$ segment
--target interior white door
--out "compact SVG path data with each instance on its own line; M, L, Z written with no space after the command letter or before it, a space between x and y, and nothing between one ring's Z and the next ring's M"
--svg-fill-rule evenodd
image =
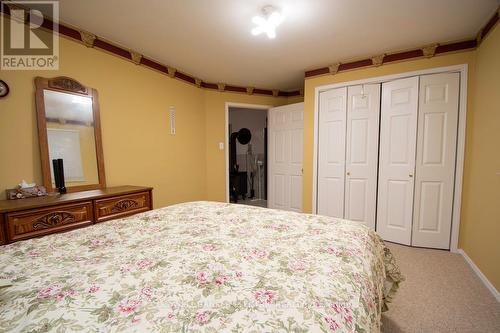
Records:
M446 73L444 74L425 75L420 77L416 170L412 242L413 246L449 249L452 218L456 151L459 99L459 73Z
M321 215L344 218L345 170L345 152L347 97L347 87L321 92L319 96L319 116L318 161L317 194L317 213Z
M383 239L403 244L410 245L412 224L416 139L419 77L413 77L393 81L382 84L381 120L380 129L379 176L377 214L377 230Z
M348 87L347 119L346 130L346 165L345 188L345 201L344 218L363 223L375 230L377 191L377 176L379 129L380 101L380 84L370 84L368 85Z
M268 181L268 207L286 210L302 212L303 160L303 130L304 126L303 121L304 103L297 103L269 109L269 113L268 134L269 132Z

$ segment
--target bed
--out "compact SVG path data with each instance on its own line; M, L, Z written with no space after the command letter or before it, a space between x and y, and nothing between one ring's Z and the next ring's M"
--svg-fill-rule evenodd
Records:
M380 332L381 312L385 310L403 278L389 250L375 232L355 222L318 216L232 204L208 202L193 202L171 206L73 231L15 243L0 248L1 279L4 286L0 289L0 327L2 331L52 331L59 332L147 331L170 332L186 331L217 332L225 331L278 332L334 331L339 332Z

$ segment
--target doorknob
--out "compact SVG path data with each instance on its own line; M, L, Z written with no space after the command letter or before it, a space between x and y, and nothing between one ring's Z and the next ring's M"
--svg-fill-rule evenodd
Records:
M348 170L347 175L348 176L350 176L350 172Z
M413 174L409 174L409 177L412 178L413 176Z

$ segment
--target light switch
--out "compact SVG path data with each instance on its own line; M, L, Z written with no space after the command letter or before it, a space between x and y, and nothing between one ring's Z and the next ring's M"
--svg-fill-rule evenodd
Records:
M224 150L224 143L223 142L219 142L219 150Z

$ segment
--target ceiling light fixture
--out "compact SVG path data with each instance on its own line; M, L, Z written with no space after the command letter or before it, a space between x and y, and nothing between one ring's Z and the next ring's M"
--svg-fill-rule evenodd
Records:
M272 6L269 5L262 8L263 16L256 16L252 18L252 22L257 26L251 30L252 35L256 36L265 33L269 39L274 39L276 36L276 29L284 20L284 16Z

